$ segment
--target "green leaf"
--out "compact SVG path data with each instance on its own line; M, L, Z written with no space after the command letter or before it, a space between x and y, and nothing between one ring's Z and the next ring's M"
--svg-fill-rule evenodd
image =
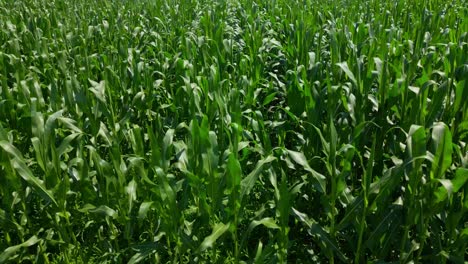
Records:
M108 216L115 219L117 218L118 214L115 210L105 205L101 205L101 206L87 210L91 213L99 214L100 215L104 216Z
M227 169L229 176L228 181L230 189L239 186L241 182L242 173L241 166L234 153L231 153L229 156L227 165Z
M49 144L51 139L50 140L50 136L54 134L53 131L55 125L55 121L60 117L62 116L63 110L59 110L48 117L46 122L45 125L45 129L44 134L46 147L50 147L46 144Z
M71 130L76 133L83 133L83 131L79 128L76 125L76 121L72 119L64 117L58 117L58 120L64 125Z
M106 87L105 82L106 81L102 81L98 83L94 81L90 80L89 81L93 87L89 88L89 90L95 95L98 100L105 104L106 104L105 87Z
M374 250L381 249L381 244L385 239L388 235L395 233L393 232L398 229L401 223L402 215L402 205L392 205L392 207L387 209L384 217L380 219L379 223L370 234L366 242L366 246Z
M465 184L468 180L468 168L458 168L455 173L455 176L453 180L452 178L453 192L454 193L455 193L459 191Z
M330 145L325 139L320 129L314 125L313 126L320 138L322 145L323 150L326 155L329 156L330 154Z
M27 167L25 163L15 158L15 159L11 160L13 166L23 179L31 185L34 189L38 191L40 196L42 197L47 201L49 201L56 205L58 205L52 194L49 190L46 189L41 180L40 180L34 176L33 175L29 168Z
M60 157L66 152L68 147L71 147L71 144L74 139L82 135L83 134L78 133L74 133L69 135L65 138L57 149L57 153L58 157Z
M263 170L265 165L266 165L270 163L275 160L277 159L273 156L269 156L265 158L260 160L257 164L254 170L241 181L241 200L245 196L249 194L251 189L253 188L258 178L258 177Z
M17 253L20 249L30 247L36 244L42 240L36 237L37 236L33 236L26 241L25 242L18 245L12 246L5 249L0 255L0 263L4 263L10 259L13 255Z
M157 250L159 243L153 242L149 243L148 243L141 245L136 246L133 248L139 252L135 253L129 261L128 264L135 264L140 262L144 260L153 253Z
M143 202L140 206L138 213L138 219L142 220L146 218L147 214L154 202Z
M197 252L202 252L209 248L213 246L213 245L219 237L223 235L229 228L229 225L231 224L217 223L213 229L212 234L206 237L201 244L198 249Z
M450 131L448 127L444 123L440 122L435 124L433 128L432 135L432 139L435 151L434 160L432 164L431 173L431 179L437 179L442 178L446 171L450 166L452 162L452 136Z
M286 150L289 156L290 157L291 157L293 161L302 166L306 171L310 172L313 178L318 182L320 187L319 191L323 193L327 192L326 191L326 177L311 168L304 154L301 152L294 151L290 150Z
M8 154L12 155L14 159L23 160L23 157L20 151L15 147L7 141L3 140L1 140L0 143L0 147L2 147Z
M346 62L337 63L336 65L340 67L345 73L348 77L353 83L353 84L357 86L357 82L356 79L354 75L349 68L347 62L345 61Z
M52 194L43 184L41 180L34 176L31 171L25 163L23 158L21 154L13 145L6 141L0 141L0 147L8 153L14 157L10 161L13 167L23 179L37 191L38 191L40 196L47 201L51 202L57 205L57 203Z
M263 245L261 241L259 241L258 244L254 260L254 263L262 264L266 262L264 262L263 253Z
M441 186L437 189L435 193L436 199L435 203L439 203L446 200L451 198L452 194L456 193L464 186L468 179L468 169L464 168L458 168L456 171L455 176L452 180L444 179L437 179L441 184L443 186Z
M382 74L383 65L383 61L379 58L377 57L373 57L374 61L379 78Z
M249 226L248 230L250 230L250 231L259 225L262 225L268 228L273 229L279 229L279 226L278 226L273 218L268 217L257 221L258 220L253 220Z
M129 261L128 264L135 264L140 262L146 259L149 255L153 253L156 249L152 249L154 250L147 250L140 252L135 253Z
M175 130L173 129L168 129L166 132L166 133L163 140L163 150L165 154L169 148L172 144Z
M262 104L264 106L270 103L275 97L277 93L278 92L274 92L270 94L264 99L264 100Z
M308 227L308 233L313 236L316 241L323 247L323 246L331 250L339 257L342 262L348 263L348 259L341 251L336 241L330 236L326 230L322 227L314 220L310 218L305 214L300 212L294 208L292 208L292 213L297 219Z
M414 158L422 156L426 154L426 133L424 127L416 125L412 125L408 134L406 149L408 156L409 159L414 159ZM413 160L412 165L413 163L413 168L417 168L422 164L422 160Z
M275 219L274 219L270 217L267 217L260 220L253 220L249 225L246 232L243 233L241 244L241 248L244 246L249 236L253 229L255 229L257 226L262 225L269 229L278 229L280 228L276 223Z
M294 151L290 150L286 150L289 156L290 157L298 164L302 166L306 171L310 171L312 170L304 154L301 152Z
M39 139L40 138L34 137L31 140L32 144L36 154L36 158L39 165L42 169L44 171L46 170L46 166L44 160L42 150L42 144Z
M125 187L125 190L128 195L129 210L128 208L129 213L130 215L133 206L133 202L136 201L137 197L136 191L137 189L137 183L132 179L129 183L127 187Z

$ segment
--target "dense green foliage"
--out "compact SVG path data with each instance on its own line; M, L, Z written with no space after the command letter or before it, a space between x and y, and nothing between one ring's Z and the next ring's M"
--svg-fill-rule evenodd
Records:
M365 0L318 1L170 0L99 1L95 0L0 0L0 262L47 263L134 263L138 262L185 263L363 263L368 262L464 263L468 239L468 9L464 0Z

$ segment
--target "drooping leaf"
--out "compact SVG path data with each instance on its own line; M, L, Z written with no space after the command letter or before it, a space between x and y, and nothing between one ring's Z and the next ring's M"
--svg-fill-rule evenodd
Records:
M37 191L41 197L42 197L47 201L51 202L57 205L57 203L52 194L49 190L47 190L42 181L33 175L31 171L25 163L23 158L21 154L13 145L6 141L0 141L0 147L9 154L14 157L10 161L13 167L23 179Z
M443 201L448 198L450 199L450 198L453 194L458 192L465 184L468 180L468 169L464 168L458 168L456 171L455 176L452 180L446 179L436 179L443 185L436 189L435 193L436 199L436 203L442 202Z
M320 226L317 222L310 218L305 214L300 212L294 208L292 208L293 215L308 228L308 233L313 236L320 245L324 245L340 258L340 260L344 262L348 262L347 258L341 251L337 243L324 228Z
M318 182L320 187L319 191L323 193L327 192L326 191L326 177L318 172L311 168L304 154L300 152L290 150L286 150L289 156L290 157L298 164L302 166L306 171L310 172L313 178Z
M25 242L18 245L9 247L4 250L0 255L0 263L6 263L11 257L17 253L20 249L30 247L36 244L42 240L35 236L33 236L26 241Z
M260 160L257 164L254 170L241 181L241 199L250 193L251 190L254 186L260 174L263 170L265 165L269 164L270 163L275 160L277 159L273 156L269 156L265 158Z
M353 83L353 84L357 86L357 82L355 77L351 70L350 70L346 61L345 62L337 63L337 67L338 65L345 73L348 77Z
M206 237L203 241L199 247L197 251L200 252L202 252L209 248L213 246L213 245L219 237L223 235L229 228L229 225L231 224L217 223L213 228L212 234Z

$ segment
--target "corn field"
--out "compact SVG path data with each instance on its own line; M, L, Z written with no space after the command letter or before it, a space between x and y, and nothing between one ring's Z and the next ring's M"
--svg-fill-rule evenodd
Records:
M261 1L233 0L0 0L0 263L466 263L468 243L468 6L464 0L281 0Z

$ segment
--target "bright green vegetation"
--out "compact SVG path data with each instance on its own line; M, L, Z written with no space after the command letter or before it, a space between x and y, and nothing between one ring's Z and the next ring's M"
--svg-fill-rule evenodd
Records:
M145 0L124 1L76 0L0 0L0 262L47 263L240 263L364 263L368 262L463 263L468 241L468 9L464 0L271 1Z

